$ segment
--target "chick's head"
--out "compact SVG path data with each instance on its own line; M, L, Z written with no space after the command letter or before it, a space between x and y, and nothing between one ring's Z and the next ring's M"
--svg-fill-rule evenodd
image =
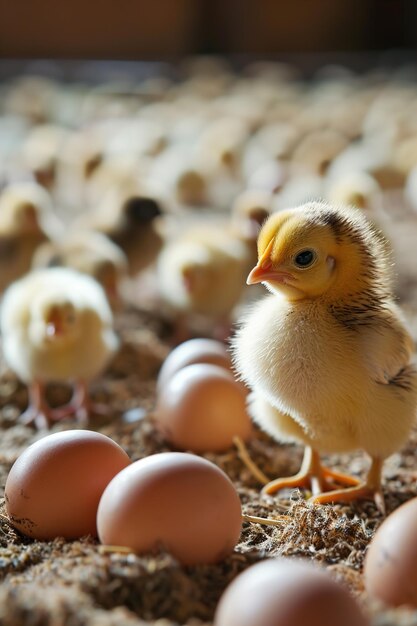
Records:
M73 303L69 299L63 298L57 298L53 300L49 299L40 299L33 308L31 316L30 332L31 340L40 345L50 345L54 344L60 346L71 342L79 336L81 323L80 315Z
M41 227L39 221L38 209L30 202L22 201L15 204L14 210L12 218L11 230L16 233L22 234L37 234L41 232Z
M388 244L381 234L358 210L347 207L336 208L324 203L312 202L297 208L285 211L272 215L263 226L258 238L258 263L248 276L248 284L264 282L270 290L280 292L291 301L317 298L323 296L339 299L351 294L373 289L378 291L389 287L389 277Z

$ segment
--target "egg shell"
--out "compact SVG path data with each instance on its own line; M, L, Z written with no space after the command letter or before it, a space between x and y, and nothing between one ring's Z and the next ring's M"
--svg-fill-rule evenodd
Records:
M28 447L18 458L11 469L6 482L5 495L7 512L15 528L30 537L41 540L47 540L60 536L68 539L72 539L87 535L97 536L96 515L100 498L106 486L116 474L130 464L130 458L119 445L107 436L93 431L83 430L71 430L48 435Z
M251 421L246 409L246 392L240 383L234 379L231 373L218 366L204 363L187 366L176 373L167 383L158 398L155 414L155 422L167 441L178 448L199 453L209 451L222 451L228 449L233 443L233 437L238 436L245 440L250 438L252 431Z
M196 338L184 342L179 345L168 354L159 372L157 383L157 389L160 393L173 375L181 369L191 364L204 363L211 363L225 368L231 370L231 359L225 344L216 340L201 338Z
M216 563L233 551L241 533L241 507L238 495L230 479L214 464L200 457L184 453L161 453L137 461L118 474L105 489L98 508L97 523L101 543L128 547L138 553L147 553L159 548L165 548L180 562L186 565Z
M394 606L406 605L417 608L417 497L401 506L388 516L377 531L369 546L364 565L364 577L366 590L372 596L378 598L387 605Z
M221 598L215 614L214 626L369 626L369 622L348 590L335 582L325 571L306 562L280 558L266 560L251 567L237 577L228 587Z

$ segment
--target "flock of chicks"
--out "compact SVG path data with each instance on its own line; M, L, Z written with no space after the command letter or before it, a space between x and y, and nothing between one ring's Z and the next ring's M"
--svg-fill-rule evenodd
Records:
M395 300L390 245L378 227L386 224L382 195L405 188L409 203L417 209L417 130L413 113L417 95L411 83L390 81L377 73L362 78L338 70L307 86L283 66L254 65L245 77L236 78L223 64L196 64L182 83L160 78L145 81L138 86L113 84L91 90L80 84L62 86L41 78L22 78L0 88L0 131L7 129L0 153L0 235L1 327L4 355L9 365L29 387L29 407L20 419L41 429L70 414L85 422L90 412L106 409L90 404L87 383L102 372L118 347L112 312L117 312L125 299L165 311L174 320L173 344L181 341L199 328L199 320L213 337L228 339L237 314L242 322L231 343L236 370L250 388L249 411L255 422L277 440L302 442L306 447L302 468L296 476L272 481L263 490L270 495L285 487L309 488L317 504L373 497L382 511L381 473L384 460L405 443L417 415L417 373L412 363L414 345ZM348 451L362 448L372 459L365 483L320 465L319 453ZM45 386L52 381L71 381L75 394L68 405L52 409L45 401ZM272 294L258 301L248 285L263 283Z

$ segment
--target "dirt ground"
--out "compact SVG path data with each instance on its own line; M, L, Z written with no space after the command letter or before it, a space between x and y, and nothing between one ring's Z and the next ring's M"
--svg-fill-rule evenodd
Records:
M234 482L241 498L244 513L263 517L284 514L286 518L279 527L269 527L244 523L240 542L231 556L216 566L181 567L169 554L163 553L140 557L133 554L107 553L91 537L68 543L60 538L52 542L37 542L18 535L9 524L3 505L0 518L0 625L5 626L23 624L50 626L68 624L72 626L152 624L156 626L211 624L218 599L229 582L240 572L258 560L278 555L300 556L320 562L351 588L371 614L373 626L417 626L417 611L391 610L370 603L364 594L361 571L367 547L382 518L372 502L332 506L311 506L300 492L283 492L277 497L260 496L260 486L241 462L234 448L225 453L204 455L225 471ZM113 408L113 416L105 421L92 417L90 427L110 436L120 444L134 460L169 449L155 430L152 420L156 375L169 348L171 325L154 311L128 307L116 320L123 345L106 374L91 387L94 398L108 402ZM385 227L395 244L399 271L396 288L416 340L417 336L417 270L414 247L417 240L417 216L398 198L387 198L390 223ZM2 362L0 377L0 484L3 488L9 469L19 454L41 435L31 428L19 424L16 419L27 403L27 391ZM405 448L387 461L384 474L384 489L388 513L417 494L416 430ZM301 447L281 446L260 432L248 446L252 458L270 478L297 472L302 454ZM369 462L361 452L349 455L331 455L326 460L331 467L362 476ZM61 403L67 400L69 391L66 387L53 386L50 390L51 403ZM66 421L54 426L54 431L74 427L74 422Z

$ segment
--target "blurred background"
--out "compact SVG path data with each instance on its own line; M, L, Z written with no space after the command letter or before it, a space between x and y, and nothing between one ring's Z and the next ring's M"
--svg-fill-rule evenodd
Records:
M2 57L59 57L63 58L150 59L172 58L176 56L212 53L223 54L269 54L338 51L364 51L414 48L417 42L416 3L411 0L226 0L120 0L56 2L51 0L0 0L0 53Z
M256 260L256 239L260 226L269 213L314 200L352 204L365 211L393 240L398 269L397 296L410 305L417 335L417 277L412 260L417 234L417 67L414 50L417 42L417 3L410 0L151 0L116 0L58 2L51 0L0 0L0 288L0 292L33 267L64 265L88 272L102 283L117 309L117 295L142 306L146 299L178 324L173 342L185 336L192 316L208 320L207 333L226 337L242 303L257 291L245 289L246 274ZM204 234L189 229L203 226Z

